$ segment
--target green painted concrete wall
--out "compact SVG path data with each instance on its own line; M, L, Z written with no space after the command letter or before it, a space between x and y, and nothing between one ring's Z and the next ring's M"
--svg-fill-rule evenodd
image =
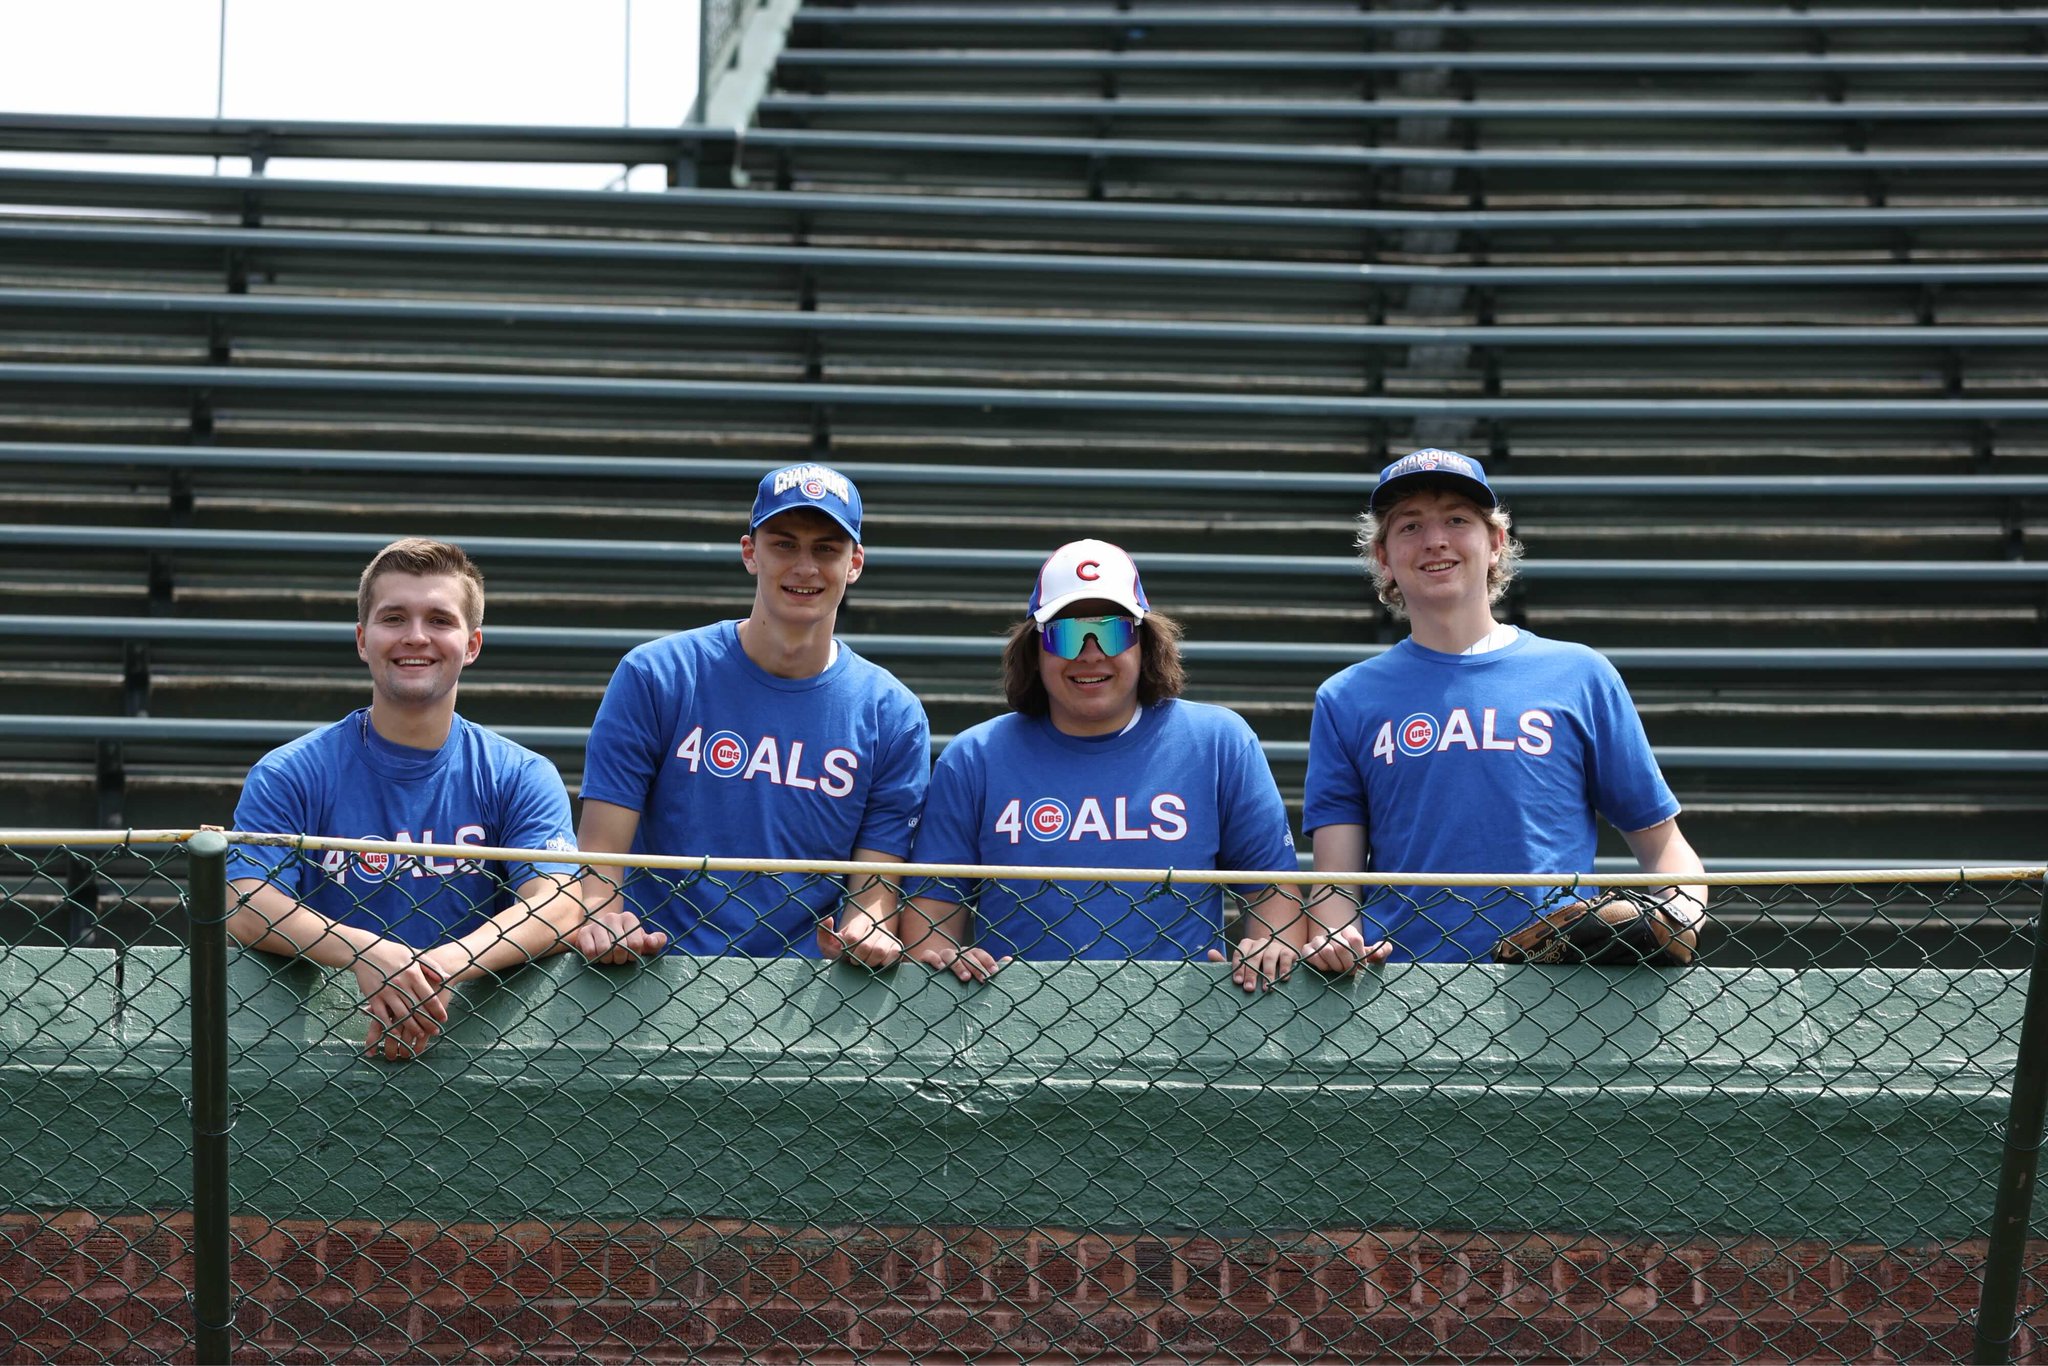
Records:
M2007 971L1699 969L1671 974L1590 969L1406 966L1335 984L1311 973L1250 1001L1206 964L1018 964L977 990L907 967L882 975L813 962L673 959L617 970L558 960L464 989L450 1031L421 1063L365 1062L352 977L237 951L232 965L235 1211L274 1218L503 1220L743 1217L782 1224L980 1224L1207 1230L1394 1226L1905 1240L1979 1235L1989 1219L2025 977ZM189 1009L182 952L9 949L0 959L0 1190L7 1207L162 1208L187 1200Z

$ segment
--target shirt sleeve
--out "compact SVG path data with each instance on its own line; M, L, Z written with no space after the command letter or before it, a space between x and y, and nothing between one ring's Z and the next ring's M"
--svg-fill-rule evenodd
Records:
M569 801L564 784L555 766L542 756L530 755L515 769L510 787L501 794L502 816L501 837L507 847L569 851L575 848ZM576 863L522 862L507 865L508 887L516 889L538 874L574 875Z
M294 834L313 831L315 818L289 765L280 763L274 754L256 762L248 774L232 820L235 830L253 833ZM229 880L260 877L296 899L305 899L304 878L313 865L297 850L284 847L235 843L229 846L226 875Z
M607 687L588 735L582 796L644 813L669 731L649 671L637 654L629 654L619 665Z
M1607 659L1596 656L1597 671L1592 681L1591 711L1595 732L1588 777L1594 809L1625 833L1643 830L1676 816L1681 807L1662 775L1636 707L1617 671Z
M1226 751L1220 802L1219 863L1223 869L1296 873L1299 867L1284 802L1256 734L1241 722L1243 734Z
M929 724L921 705L907 693L884 712L883 733L876 738L877 765L854 846L900 857L908 856L913 846L932 771Z
M976 836L980 813L982 784L964 745L954 744L941 755L935 767L916 836L911 861L920 863L975 864L982 862ZM925 877L906 880L905 895L958 904L973 888L962 881Z
M1307 834L1323 826L1347 824L1369 825L1366 787L1359 765L1361 757L1346 734L1346 726L1329 683L1317 692L1313 711L1305 788L1303 828Z

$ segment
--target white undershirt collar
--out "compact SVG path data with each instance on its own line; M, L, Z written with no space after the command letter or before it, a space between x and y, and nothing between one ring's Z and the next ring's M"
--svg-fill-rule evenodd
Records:
M1511 624L1502 623L1497 625L1483 637L1459 653L1466 656L1486 654L1500 649L1514 642L1520 634L1519 629Z

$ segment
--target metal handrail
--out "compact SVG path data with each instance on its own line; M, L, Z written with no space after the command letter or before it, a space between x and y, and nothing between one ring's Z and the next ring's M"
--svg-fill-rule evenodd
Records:
M1729 746L1657 746L1654 751L1661 767L1721 770L1755 768L1789 771L1844 773L1920 771L1983 773L2048 773L2048 750ZM0 714L0 738L176 743L286 743L329 722L216 718ZM581 748L588 736L588 726L510 724L493 728L505 737L528 747L560 750ZM1307 761L1308 742L1261 741L1267 761L1297 764ZM953 737L936 733L932 738L933 753L940 752Z
M2048 205L1911 204L1868 206L1478 209L1347 208L1127 201L698 188L670 194L622 196L609 191L64 169L0 168L0 201L10 194L58 204L99 191L124 207L176 207L241 215L263 211L434 205L435 210L517 218L521 214L584 208L609 224L646 221L692 225L711 212L770 212L781 215L884 213L893 219L1054 220L1080 230L1091 224L1205 226L1224 228L1325 228L1335 233L1437 229L1485 234L1532 230L1562 233L1688 231L1741 228L1846 228L2006 227L2036 229L2048 223Z
M476 301L176 293L148 290L53 290L0 287L0 310L201 317L206 319L257 318L475 323L493 329L516 324L669 330L736 329L813 334L875 334L1250 343L1321 343L1394 347L1465 345L1494 348L1815 347L1870 349L1905 346L1971 348L2038 347L2048 343L2048 326L1998 326L1522 325L1444 326L1217 322L1199 319L1053 318L984 313L957 315Z
M1647 286L1797 285L1803 288L1963 285L2038 285L2048 281L2048 263L1921 261L1776 265L1681 264L1464 266L1154 257L1102 254L893 249L476 236L258 228L115 225L0 221L0 245L88 245L142 248L339 253L365 257L399 255L422 259L511 259L538 264L575 262L639 267L682 263L935 272L1316 283L1338 287L1432 285L1496 288L1523 286L1638 289Z

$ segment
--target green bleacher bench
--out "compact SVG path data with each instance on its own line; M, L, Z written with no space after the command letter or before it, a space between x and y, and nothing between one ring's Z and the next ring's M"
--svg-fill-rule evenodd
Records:
M1411 127L1448 125L1467 130L1475 144L1526 145L1551 137L1600 138L1646 144L1688 137L1826 140L1860 146L1874 134L1893 143L1971 146L2039 144L2048 132L2048 107L2021 102L1915 101L1719 100L1677 99L1630 93L1607 100L1414 99L1390 96L1368 99L1205 98L840 94L772 92L759 101L755 116L766 127L951 131L964 127L1037 136L1201 137L1214 140L1328 142L1334 139L1398 142Z
M317 322L338 339L353 324L473 323L481 335L502 335L510 328L554 328L569 333L568 347L580 332L640 329L658 334L742 330L822 336L860 334L949 338L1096 340L1135 344L1185 342L1395 348L1450 345L1501 348L1682 348L1729 349L1842 348L1860 351L1894 348L1986 349L2048 347L2048 325L1771 326L1541 325L1444 326L1217 322L1207 320L861 313L848 311L339 298L0 287L0 331L24 331L41 319L109 315L138 331L159 316L223 325L239 319ZM193 332L233 342L234 332L210 333L202 325Z
M1656 172L1725 171L1813 176L1824 172L1925 173L1945 169L1982 174L2038 172L2048 165L2048 152L2036 149L1939 148L1845 152L1802 148L1664 149L1628 146L1555 149L1309 146L1190 140L1037 137L835 130L759 129L746 134L747 153L868 152L892 159L912 183L935 156L981 159L993 178L1024 179L1020 173L1003 171L999 159L1085 159L1108 165L1127 160L1155 166L1178 161L1243 163L1357 171L1373 168L1414 168L1452 171L1517 170L1558 174L1577 171L1630 178ZM2048 59L2041 70L2048 79Z
M348 395L475 401L544 400L671 406L757 404L769 411L872 408L989 414L997 412L1124 413L1194 421L1212 432L1223 418L1339 419L1347 423L1434 416L1486 421L1541 419L1645 424L1754 423L1886 424L1908 422L1941 425L2030 424L2048 421L2048 398L2017 397L1785 399L1459 397L1283 395L1095 389L604 378L555 374L511 376L454 372L374 372L338 369L13 363L0 363L0 387L30 388L43 397L58 389L284 396L282 401Z
M156 468L237 471L326 471L368 474L402 473L476 476L639 480L730 487L743 493L762 473L759 461L711 457L626 457L568 453L552 455L420 450L345 450L291 447L244 447L0 441L0 467ZM1938 475L1744 475L1738 484L1710 475L1525 475L1506 470L1489 478L1503 498L1699 500L1731 497L1744 500L1897 501L1911 505L1962 500L2020 500L2048 498L2048 475L1975 471ZM839 461L834 466L865 488L1064 490L1076 488L1156 492L1245 494L1265 492L1362 500L1371 480L1364 471L1207 470L984 464L980 465Z
M1010 242L1111 243L1126 252L1157 257L1193 250L1215 255L1313 255L1355 260L1384 248L1397 249L1402 233L1436 230L1502 250L1523 242L1568 254L1609 253L1618 240L1639 251L1647 241L1699 236L1701 249L1783 251L1782 233L1798 231L1817 245L1938 246L1982 250L2032 243L2048 225L2048 205L1936 204L1649 208L1346 208L934 195L704 189L659 194L279 178L0 167L0 203L212 214L253 226L267 217L318 217L576 227L601 239L636 232L720 232L752 238L930 236L960 255L986 251Z
M1756 560L1542 558L1525 563L1520 574L1534 581L1818 583L2048 585L2048 561ZM148 553L319 556L363 561L394 538L386 534L14 524L0 524L0 547L105 550ZM736 554L733 542L465 536L464 547L482 561L730 565ZM1221 554L1196 552L1146 552L1145 573L1163 580L1190 578L1360 582L1359 562L1348 556ZM1044 551L878 545L867 549L868 571L902 569L942 575L984 570L1024 581L1043 564Z
M1480 52L1446 50L1338 53L1270 50L1235 52L1170 51L1109 53L911 49L839 49L785 48L777 63L783 72L940 68L970 83L982 73L1021 69L1038 74L1076 72L1094 75L1123 72L1220 73L1355 73L1427 70L1539 73L1613 73L1639 76L1698 73L1839 75L1909 73L1975 78L1990 75L2036 76L2048 71L2048 59L2032 54L1984 53L1847 53L1608 51Z
M760 112L796 117L836 113L878 115L949 113L957 120L1055 116L1090 121L1131 117L1169 119L1292 119L1349 124L1374 124L1409 119L1440 119L1460 123L1516 120L1689 122L1784 121L1799 123L2026 123L2048 119L2048 111L2036 103L1945 100L1831 102L1750 99L1711 101L1646 97L1544 101L1432 99L1389 97L1351 101L1277 98L1023 97L843 95L778 92L763 97Z
M1136 9L1106 3L1036 7L1014 4L957 5L926 3L861 8L807 3L796 11L794 27L845 31L908 29L964 33L978 29L1092 31L1113 36L1137 31L1165 35L1204 30L1233 34L1292 34L1303 30L1350 35L1415 31L1598 34L1632 31L1712 36L1787 31L1803 34L1871 30L1910 32L1929 30L2010 32L2023 43L2048 22L2048 11L1964 5L1927 10L1683 9L1541 9L1361 11L1346 4L1320 9L1296 0L1285 9L1251 4Z
M911 250L715 243L627 242L264 228L176 227L0 221L0 246L118 250L129 270L153 266L140 250L200 252L217 260L220 252L257 253L254 268L275 268L297 253L347 258L361 258L366 265L399 256L438 264L450 258L502 258L528 268L606 264L649 270L698 262L720 273L742 265L805 269L828 281L830 270L999 273L1106 278L1151 277L1181 282L1298 283L1357 291L1375 284L1394 286L1437 285L1478 289L1527 286L1580 290L1678 286L1724 288L1749 286L1864 287L2039 286L2048 282L2048 265L2031 261L1904 261L1877 263L1818 262L1804 265L1667 264L1482 266L1130 257L1060 253ZM2025 228L2043 219L2027 219L2014 226Z

